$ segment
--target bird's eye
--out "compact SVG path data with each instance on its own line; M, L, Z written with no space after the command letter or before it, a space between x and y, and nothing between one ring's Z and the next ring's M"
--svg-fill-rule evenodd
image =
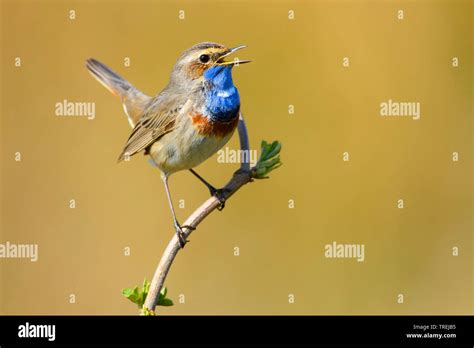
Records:
M205 63L207 63L210 59L209 55L205 54L201 55L199 58L200 62Z

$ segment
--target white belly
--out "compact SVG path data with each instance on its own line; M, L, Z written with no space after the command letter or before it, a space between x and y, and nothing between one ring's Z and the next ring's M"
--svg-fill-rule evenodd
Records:
M186 119L174 130L166 134L153 144L150 150L150 155L160 170L167 174L170 174L182 170L186 170L195 167L213 155L227 143L231 137L233 132L224 137L203 136L198 133L196 128L192 124L190 118L186 116Z

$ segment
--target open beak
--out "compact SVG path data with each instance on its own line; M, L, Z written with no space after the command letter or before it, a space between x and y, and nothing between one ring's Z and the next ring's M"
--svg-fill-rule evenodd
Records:
M237 51L246 47L247 46L243 45L233 48L231 48L228 52L223 54L216 63L219 65L223 66L228 65L238 65L248 63L252 61L248 60L240 60L237 58L233 60L229 61L225 61L225 57L226 57Z

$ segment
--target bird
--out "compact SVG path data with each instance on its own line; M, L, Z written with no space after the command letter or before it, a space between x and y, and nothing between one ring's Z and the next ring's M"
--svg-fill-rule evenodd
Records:
M152 162L160 170L173 220L173 224L181 249L187 242L182 228L193 228L189 226L182 226L178 221L174 208L168 183L169 176L179 171L188 170L202 182L209 189L210 193L220 200L220 210L224 207L225 201L222 196L222 189L216 189L193 169L221 149L231 138L238 124L240 112L240 96L232 78L233 67L250 62L249 60L226 60L228 56L246 47L245 45L229 48L216 42L203 42L193 46L180 55L172 69L168 83L165 88L154 97L145 94L104 64L92 58L86 60L86 66L91 75L113 94L121 99L124 110L133 129L118 159L118 163L140 152L151 157Z

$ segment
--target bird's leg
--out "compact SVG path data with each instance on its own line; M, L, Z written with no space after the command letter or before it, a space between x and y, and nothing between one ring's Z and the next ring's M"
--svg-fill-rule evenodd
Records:
M208 182L201 176L195 171L193 169L189 169L191 173L197 177L202 183L206 185L210 192L211 196L215 196L219 199L220 204L218 208L219 211L223 210L225 206L225 199L223 195L224 191L224 189L217 189Z
M172 212L174 223L175 230L179 241L180 247L183 248L187 242L185 235L182 229L184 227L194 230L196 228L189 226L181 226L177 220L172 201L168 185L168 175L163 173L162 176L166 191L171 212Z
M202 183L206 185L206 186L209 190L211 195L214 195L219 190L217 189L209 183L201 176L195 171L193 169L189 169L189 171L199 179Z

